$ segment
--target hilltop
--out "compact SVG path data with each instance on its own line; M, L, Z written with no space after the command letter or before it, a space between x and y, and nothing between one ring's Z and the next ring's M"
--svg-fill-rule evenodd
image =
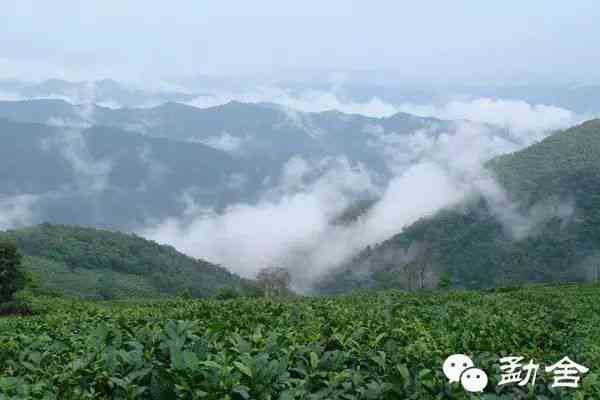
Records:
M46 224L0 232L0 238L10 239L16 242L20 251L24 256L24 264L27 271L33 275L34 282L44 291L49 291L72 297L87 299L148 298L177 296L186 292L195 297L204 297L214 294L222 287L240 289L249 283L220 266L181 254L172 247L158 244L134 235L83 227Z

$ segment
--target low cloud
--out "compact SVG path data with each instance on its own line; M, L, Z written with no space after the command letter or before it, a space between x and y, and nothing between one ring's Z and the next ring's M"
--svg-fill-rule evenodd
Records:
M66 129L66 128L83 130L92 127L90 123L79 120L75 120L62 118L58 117L52 117L45 123L48 125L59 128Z
M61 100L76 106L75 110L83 120L92 123L94 119L93 116L95 106L112 109L122 109L124 106L114 99L107 99L100 101L98 100L96 83L92 81L86 81L83 85L73 88L66 89L58 93L49 92L43 93L40 88L39 93L26 95L19 91L0 91L0 101L46 100Z
M35 219L35 214L34 207L39 198L37 195L27 194L20 194L22 195L10 196L0 196L0 230L3 230L17 228L31 224Z
M0 101L20 101L25 99L20 95L20 94L12 92L0 91Z
M446 132L423 130L401 135L375 127L368 128L369 145L379 150L393 172L393 177L382 185L373 173L342 158L313 162L294 156L283 168L275 186L268 187L259 202L253 204L243 203L233 205L219 213L192 203L184 217L174 217L155 223L139 232L143 235L163 243L168 243L188 254L222 264L235 272L253 278L260 268L271 265L284 266L292 272L294 288L301 291L310 291L312 283L327 271L343 262L368 245L376 244L397 233L420 218L433 215L441 209L454 206L474 196L483 196L491 206L491 210L515 241L533 233L538 225L551 216L568 217L573 212L567 202L545 202L524 211L506 195L483 165L489 159L497 155L517 150L539 138L526 131L514 131L515 137L506 137L486 124L463 121L455 124ZM379 199L369 211L353 223L344 226L330 222L365 194ZM549 133L540 133L540 138Z
M279 129L284 126L289 125L294 127L303 131L313 138L317 138L322 135L326 133L324 130L318 127L314 123L311 115L286 106L280 106L279 109L283 112L285 116L285 120L273 126L274 129Z
M139 148L138 149L138 157L147 170L147 179L141 182L138 188L139 190L143 190L147 189L148 184L153 184L162 183L172 171L168 166L155 158L152 149L148 144Z
M477 179L473 181L474 187L486 200L492 214L502 226L506 234L514 240L519 241L536 234L538 229L549 220L553 218L558 218L563 224L570 221L575 213L575 205L573 199L569 198L559 198L551 197L538 202L524 209L518 202L512 200L502 187L498 184L489 171L483 171Z
M224 151L228 153L236 154L241 152L243 145L251 139L250 137L246 137L242 138L237 136L234 136L227 132L223 132L219 135L215 135L204 139L197 138L193 138L190 140L191 142L200 143L204 144L215 149Z
M476 98L465 100L455 100L442 104L431 104L425 105L403 104L399 106L399 110L419 116L431 116L448 120L467 119L472 121L492 124L506 128L516 136L533 136L533 139L540 139L535 135L544 135L547 131L567 128L580 122L583 118L568 110L557 106L540 104L533 105L524 101L486 98Z
M84 193L91 193L103 191L107 189L109 184L109 177L112 170L112 162L107 159L94 159L88 150L84 135L82 131L78 129L63 129L60 133L53 137L45 140L41 142L41 148L45 151L58 151L69 163L73 171L78 189Z
M344 98L333 92L310 89L297 92L286 89L271 87L260 87L250 91L242 92L220 93L212 95L200 96L185 104L201 108L205 108L225 104L231 101L238 101L250 103L275 103L296 110L306 112L318 112L334 110L350 114L360 114L373 117L384 117L392 115L398 111L397 107L376 97L364 102Z
M202 108L220 105L233 101L252 103L266 102L279 104L290 109L306 112L320 112L334 110L349 114L359 114L372 117L387 117L399 112L448 120L458 120L465 119L475 122L491 124L503 127L516 136L522 136L526 133L536 139L540 138L535 136L551 130L563 129L576 124L590 116L579 116L569 110L557 106L544 104L532 104L519 100L484 98L457 98L446 102L426 104L394 104L378 97L373 97L365 101L358 101L341 95L335 90L330 91L310 89L296 91L274 87L259 87L252 90L237 92L223 92L210 95L199 96L186 104ZM300 123L304 123L292 114L290 114L291 120Z
M260 268L271 265L287 266L299 278L305 279L320 256L317 248L324 250L332 229L329 222L346 208L356 197L377 191L372 176L359 164L354 165L344 158L331 159L313 163L295 157L285 168L287 172L279 176L278 185L265 193L260 201L255 204L237 204L230 206L222 213L200 207L187 196L183 200L188 207L183 218L170 218L142 230L139 234L163 243L170 243L183 252L226 265L235 272L252 278ZM323 171L315 180L310 180L309 175L318 171Z

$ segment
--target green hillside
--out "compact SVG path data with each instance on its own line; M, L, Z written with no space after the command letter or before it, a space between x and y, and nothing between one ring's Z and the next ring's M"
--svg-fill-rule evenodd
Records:
M488 163L489 168L493 170L498 180L508 192L523 199L534 201L548 194L570 194L578 188L580 183L585 186L579 188L578 194L584 197L594 196L593 187L587 186L586 181L582 180L584 175L592 179L600 170L600 120L590 120L580 125L549 137L539 143L516 153L499 156Z
M185 256L169 246L164 246L132 235L88 228L60 225L43 224L33 227L2 232L0 236L15 240L24 256L24 265L33 277L34 284L41 286L42 290L55 292L67 296L90 299L139 298L151 298L178 295L188 291L193 297L203 297L211 295L223 287L241 288L245 284L243 280L220 266Z
M516 212L529 220L540 219L524 238L514 236L500 221L497 210L483 198L473 199L455 209L444 210L432 217L421 219L381 244L364 250L351 261L326 277L318 286L319 291L330 293L344 292L358 288L399 287L412 290L437 286L442 277L451 281L454 286L470 288L515 285L536 282L575 282L597 280L600 275L600 120L593 120L554 135L522 151L493 159L487 165L518 207ZM572 207L573 211L566 219L551 215L553 207ZM535 214L535 209L539 213L549 213L547 219Z

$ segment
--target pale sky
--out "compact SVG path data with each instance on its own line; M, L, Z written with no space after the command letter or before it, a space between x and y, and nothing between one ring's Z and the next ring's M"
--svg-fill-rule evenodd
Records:
M207 73L229 75L276 74L292 70L389 71L402 78L425 81L432 80L465 81L476 80L600 81L600 4L595 0L519 0L490 1L472 0L371 1L311 0L294 1L276 0L173 0L167 1L139 0L3 0L0 14L0 78L40 79L50 77L81 79L105 77L120 79L154 79Z

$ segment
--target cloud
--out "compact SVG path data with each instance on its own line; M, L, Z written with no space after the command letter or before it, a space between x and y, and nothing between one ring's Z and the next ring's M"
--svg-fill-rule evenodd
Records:
M94 159L88 149L83 132L79 129L70 129L66 128L54 137L41 141L41 147L43 151L58 151L70 164L74 174L78 188L82 193L91 193L103 191L107 189L109 185L109 179L112 168L112 162L107 159Z
M234 100L251 103L267 102L282 105L284 110L289 109L289 120L301 126L307 126L306 122L299 118L298 114L294 115L292 111L315 112L334 110L349 114L358 114L375 118L388 117L399 112L448 120L466 119L476 122L492 124L506 128L509 133L521 136L525 133L538 140L542 134L550 130L563 129L581 122L590 117L578 115L567 109L547 104L532 104L519 100L480 98L454 98L447 102L426 104L414 104L408 103L394 104L375 96L362 102L342 95L343 80L329 91L313 89L293 90L276 87L261 86L248 90L236 92L224 92L200 96L185 104L203 108L220 105Z
M170 218L142 230L140 234L163 243L168 243L189 254L223 264L235 272L252 278L261 267L275 264L291 269L296 289L309 290L312 283L327 270L341 263L366 246L384 240L420 218L462 201L472 189L464 172L485 158L490 151L482 143L492 147L494 142L485 135L477 135L477 130L465 123L462 129L439 136L431 136L419 130L405 143L395 138L394 144L414 155L409 162L396 168L396 175L383 187L378 186L374 175L361 166L354 166L345 159L325 159L318 162L310 162L301 157L292 157L283 167L276 186L268 190L257 204L236 204L219 213L193 205L183 218ZM331 221L361 196L366 194L380 198L372 210L355 224L347 225L332 224ZM465 154L474 152L466 144L477 144L481 149L481 159L473 156L471 161L464 161L454 147L460 144ZM412 146L411 141L430 141L420 146Z
M284 190L289 190L295 188L302 188L304 178L307 177L314 167L310 163L300 156L294 156L282 167L281 188Z
M454 205L468 198L479 196L485 198L494 215L513 239L520 240L533 233L537 227L549 218L556 216L562 219L570 218L574 206L567 200L547 199L526 209L512 199L496 181L491 171L483 167L486 161L498 155L516 151L533 143L538 139L548 136L548 131L532 135L528 131L516 130L513 137L504 137L491 126L465 121L455 122L453 131L435 134L426 129L416 131L410 135L386 134L380 130L371 130L373 139L368 143L379 148L395 173L383 197L372 211L363 228L368 230L373 238L380 240L399 232L398 227L421 216L429 215L442 208Z
M225 104L233 100L250 103L275 103L296 110L306 112L318 112L334 110L350 114L359 114L374 117L383 117L392 115L398 111L397 107L376 97L363 102L342 98L337 94L333 92L311 89L294 92L290 90L273 87L266 87L262 86L250 91L234 92L225 92L197 97L186 104L197 107L204 108Z
M96 105L100 107L107 108L113 110L115 110L123 108L121 104L114 100L108 100L106 101L100 101L96 102Z
M421 217L430 216L441 209L456 205L474 194L480 194L481 190L476 183L487 173L483 167L484 162L497 155L518 149L518 145L500 136L491 128L485 125L467 122L457 122L449 131L441 133L426 129L417 130L410 135L387 133L381 128L370 129L371 135L370 145L378 149L388 164L393 174L379 200L369 212L354 226L348 229L357 246L361 247L382 241L399 232L406 226L411 224Z
M59 128L63 128L78 129L82 130L91 127L91 123L79 120L74 120L66 118L56 117L52 117L45 123L48 125Z
M354 165L344 158L331 159L313 163L295 157L285 168L286 172L279 177L278 185L270 190L255 204L240 203L230 206L222 213L202 208L187 196L182 199L187 205L183 218L169 218L140 231L141 235L163 243L170 243L183 252L226 265L235 272L253 278L260 268L271 265L288 266L298 278L306 279L313 271L308 266L316 265L323 256L315 254L315 249L325 250L324 246L331 234L329 221L345 209L355 197L376 191L372 177L361 165ZM319 176L312 181L308 181L310 175L319 172Z
M20 101L25 99L18 93L4 91L0 91L0 101Z
M190 139L191 142L200 143L204 144L215 149L224 151L230 153L234 154L238 153L242 151L242 146L252 138L248 137L243 137L233 136L227 132L223 132L219 135L211 136L205 139L195 138Z
M144 236L171 245L188 254L223 264L233 271L252 278L260 268L270 265L284 266L292 272L294 286L297 290L310 291L311 286L323 273L347 260L363 248L387 239L420 218L433 215L441 209L455 206L474 196L482 196L487 199L493 213L513 238L519 240L535 232L537 226L551 216L568 217L572 211L568 203L553 201L541 203L528 210L523 210L507 196L484 167L485 161L497 155L517 150L548 134L531 135L529 131L516 130L510 138L489 125L459 120L446 131L422 129L409 134L388 133L380 126L368 126L365 133L370 136L369 145L376 149L389 165L394 175L382 185L373 173L342 158L310 161L298 156L291 158L284 166L274 186L267 187L259 202L235 204L218 213L210 209L204 209L188 198L188 212L181 217L174 217L154 223L139 232ZM332 220L365 194L379 199L371 209L354 223L348 225L332 224Z
M69 103L73 105L80 104L83 100L77 94L70 95L59 93L50 93L31 96L31 95L26 96L21 93L17 91L0 91L0 101L12 101L35 100L45 99L50 100L61 100Z
M151 146L145 145L138 148L138 157L146 168L148 177L147 180L140 183L139 189L144 190L147 188L148 183L162 183L166 178L168 174L172 172L170 168L159 160L155 159Z
M123 105L114 99L107 99L100 101L98 99L96 82L92 81L87 81L82 85L75 87L67 87L57 93L49 92L39 92L35 94L24 95L21 91L0 91L0 101L42 100L40 99L53 100L61 100L73 105L80 118L90 123L94 121L93 115L95 106L98 106L115 110L123 108Z
M463 100L457 99L446 103L437 105L433 104L425 105L403 104L399 106L399 110L419 116L432 116L442 119L452 120L463 119L502 126L519 135L526 133L530 135L542 135L551 130L563 129L581 122L584 118L566 109L551 105L539 104L533 105L521 100L513 100L481 98Z
M498 155L515 151L522 147L532 144L535 140L526 133L519 136L514 141L512 137L507 137L500 131L494 127L483 124L466 121L458 121L450 124L448 131L440 131L427 128L419 129L408 135L385 131L381 126L368 126L366 130L369 136L367 145L379 151L381 155L387 162L391 170L398 172L421 161L431 161L443 166L447 169L467 171L474 168L480 168L484 162Z
M563 224L571 220L575 213L575 206L572 198L564 198L550 197L536 203L527 208L523 208L521 204L512 200L502 187L498 184L489 171L484 171L480 175L473 183L475 188L486 200L492 214L502 226L506 234L514 240L519 241L536 234L539 227L552 218L558 218Z
M286 125L290 125L303 131L313 138L317 138L325 133L325 131L317 126L313 122L312 115L307 113L296 110L286 106L280 106L279 109L283 112L285 116L285 120L279 123L273 125L273 129L279 129Z
M95 121L94 115L96 106L96 101L97 95L96 86L95 82L87 81L83 87L83 89L73 94L77 106L75 107L76 111L81 118L85 121L87 121L93 124Z
M40 197L30 194L20 194L22 195L10 196L4 196L0 195L0 230L13 229L31 224L35 218L34 206Z

